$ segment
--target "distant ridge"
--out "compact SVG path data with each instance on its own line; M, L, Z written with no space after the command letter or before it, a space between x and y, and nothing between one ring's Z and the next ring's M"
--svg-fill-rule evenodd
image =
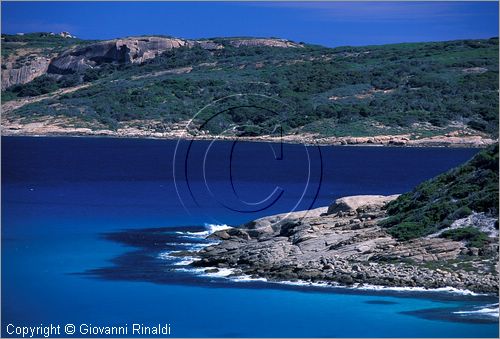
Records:
M227 138L241 137L271 140L267 134L274 129L279 121L257 108L264 104L271 110L280 110L278 101L288 108L278 118L285 137L290 142L333 144L360 144L449 146L454 145L483 147L496 141L498 137L498 38L441 42L397 44L377 46L328 48L276 38L258 38L244 37L199 39L195 40L163 36L130 37L103 41L90 41L41 33L2 36L2 107L4 114L2 133L10 135L104 135L140 137L176 138L199 109L219 99L238 93L254 95L224 100L223 113L206 125L197 118L189 133L203 125L204 131L198 132L208 138L223 132ZM272 98L267 103L257 102L264 97Z

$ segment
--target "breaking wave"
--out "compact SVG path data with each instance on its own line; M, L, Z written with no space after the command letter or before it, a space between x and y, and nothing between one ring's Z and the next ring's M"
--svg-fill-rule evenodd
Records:
M174 233L179 235L183 238L204 238L218 231L227 229L231 228L231 227L225 224L217 225L219 224L205 224L205 231L193 232L188 232L190 231L183 232L179 231Z
M492 304L484 306L485 307L478 308L471 310L459 311L453 312L454 314L467 315L473 315L480 316L493 317L498 318L499 316L499 305L497 302L496 304Z

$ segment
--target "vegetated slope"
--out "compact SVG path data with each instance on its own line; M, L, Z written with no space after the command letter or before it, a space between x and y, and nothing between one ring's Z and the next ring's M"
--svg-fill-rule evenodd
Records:
M52 33L31 33L22 35L2 35L2 42L1 55L2 59L1 66L2 81L1 85L3 90L17 84L24 84L44 75L47 71L52 58L68 48L77 45L82 45L91 43L91 41L80 40L73 37L64 37L60 35ZM55 89L48 86L40 86L41 93L37 92L22 92L26 95L33 95L46 93ZM12 98L12 93L6 92L6 96L2 95L3 100Z
M188 44L168 50L140 64L129 63L103 62L96 67L68 74L46 74L27 84L12 87L2 93L3 100L47 93L61 87L74 86L86 81L90 86L72 93L26 105L11 113L23 120L47 116L70 117L116 129L124 122L139 120L157 121L168 124L189 119L203 107L218 99L238 93L264 95L276 99L264 101L258 96L238 97L226 100L225 107L246 106L228 110L205 126L212 133L230 131L244 135L264 134L280 121L285 133L315 133L325 136L357 136L412 133L425 136L459 130L496 137L498 133L498 39L402 44L378 46L329 48L304 44L297 48L260 43L256 38L216 38L202 41L216 44L218 48L206 48L200 44ZM278 116L271 115L266 109L277 112Z
M75 45L92 43L92 41L83 40L75 38L67 38L54 34L42 32L38 33L29 33L21 35L14 35L2 34L2 49L1 54L3 59L17 53L22 50L27 48L34 49L40 49L42 56L44 52L47 54L55 52L61 52L67 48Z
M472 246L480 247L487 238L483 232L489 227L489 231L498 232L499 180L499 150L498 145L493 145L479 153L466 163L419 185L412 191L403 195L388 204L387 212L390 217L383 221L382 225L389 228L389 233L399 239L406 240L432 234L441 230L439 236L459 240L468 240ZM458 221L461 227L448 228ZM476 215L475 219L466 217Z

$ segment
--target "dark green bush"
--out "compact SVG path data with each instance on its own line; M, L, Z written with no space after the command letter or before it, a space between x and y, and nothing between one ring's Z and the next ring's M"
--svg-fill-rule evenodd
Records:
M420 237L424 235L426 229L424 224L417 222L402 222L390 228L388 232L393 236L401 240L409 240L415 238Z
M58 89L59 87L57 81L53 78L45 75L39 77L28 83L23 85L17 85L12 88L11 91L21 97L32 96L36 96L49 93Z
M487 129L487 124L483 122L474 120L468 122L468 126L476 130L481 131L486 131Z
M498 218L499 195L498 162L498 145L492 145L474 156L470 161L439 176L420 184L412 191L402 195L397 199L388 204L386 209L389 217L381 222L380 225L387 228L389 233L402 240L428 235L451 225L455 220L465 218L473 212L484 212Z

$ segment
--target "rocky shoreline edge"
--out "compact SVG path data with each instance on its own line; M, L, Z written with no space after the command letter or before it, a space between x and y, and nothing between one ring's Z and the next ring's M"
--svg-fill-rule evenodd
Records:
M383 134L372 136L334 136L328 137L308 132L298 132L281 136L270 135L256 136L212 135L203 130L199 130L189 121L167 124L153 120L136 120L126 123L122 123L116 130L112 130L101 124L91 123L82 121L77 118L49 117L25 121L11 112L29 103L56 97L60 95L70 93L87 86L81 85L59 91L54 94L48 94L29 99L15 100L2 103L2 112L1 135L6 136L59 137L96 137L129 138L168 140L207 140L263 142L329 146L344 145L418 147L457 147L484 148L492 144L498 143L498 139L494 139L486 134L474 132L466 128L444 131L440 134L426 137L416 137L412 134Z
M158 134L118 132L110 131L88 130L82 131L70 129L66 130L57 128L52 131L43 132L19 129L11 129L5 126L2 126L1 136L8 136L31 137L85 137L108 138L139 139L166 140L211 141L215 140L228 141L261 142L295 144L302 144L308 146L359 146L414 147L433 147L468 148L484 148L492 144L498 143L498 140L476 136L461 137L444 135L418 139L411 139L405 136L395 135L387 135L360 137L325 137L293 135L286 135L281 138L277 137L265 136L247 137L249 136L225 136L203 135L191 136L193 135L180 135L176 133L168 134Z
M212 233L209 237L215 243L198 251L183 251L171 255L191 257L194 261L189 265L205 274L233 278L237 280L264 280L268 282L302 285L341 287L371 290L426 291L449 292L464 294L489 294L498 295L498 245L491 249L492 256L487 258L479 256L473 249L466 247L465 243L437 237L420 238L402 242L393 238L376 223L385 217L384 205L398 196L356 196L338 199L330 206L307 211L295 212L262 218L236 228L231 227Z

